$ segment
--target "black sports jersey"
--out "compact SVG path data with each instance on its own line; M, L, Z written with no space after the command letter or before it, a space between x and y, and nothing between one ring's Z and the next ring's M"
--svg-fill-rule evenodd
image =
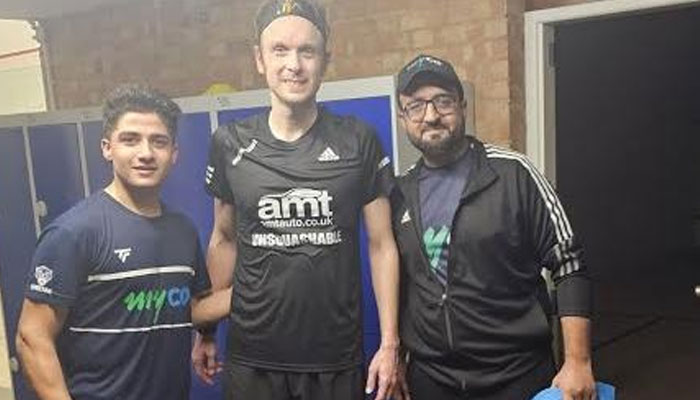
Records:
M362 361L361 272L358 237L358 223L362 207L381 195L386 195L392 176L389 159L384 156L373 130L355 118L335 116L320 109L317 119L308 132L294 143L275 139L268 126L269 111L218 129L213 136L206 182L208 191L215 196L234 205L238 250L234 275L228 353L232 361L265 368L300 371L336 370L356 365Z
M69 311L56 345L69 391L73 399L115 399L152 400L189 398L191 335L190 298L210 287L195 228L185 216L164 210L160 217L149 218L134 214L103 191L82 201L51 223L42 233L34 256L26 297L36 301L66 307Z

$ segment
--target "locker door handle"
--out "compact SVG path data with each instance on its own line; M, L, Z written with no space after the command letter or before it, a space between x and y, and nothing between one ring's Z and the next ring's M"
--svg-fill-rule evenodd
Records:
M35 204L35 210L36 216L37 214L39 218L43 218L47 216L48 214L48 207L46 203L42 200L38 200Z
M18 359L14 356L11 356L9 360L9 366L12 373L16 373L19 372L19 363Z

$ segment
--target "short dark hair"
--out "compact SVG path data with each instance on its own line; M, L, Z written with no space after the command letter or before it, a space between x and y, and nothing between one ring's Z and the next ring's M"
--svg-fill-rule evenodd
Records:
M128 112L145 113L153 113L157 114L167 129L171 137L175 140L177 136L177 121L179 116L182 112L179 106L166 95L150 87L136 84L127 84L118 87L108 94L103 106L103 136L108 138L116 128L121 117Z

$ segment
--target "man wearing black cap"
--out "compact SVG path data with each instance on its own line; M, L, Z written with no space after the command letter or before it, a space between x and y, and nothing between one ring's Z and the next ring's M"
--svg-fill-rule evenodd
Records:
M219 128L213 136L206 179L207 190L215 197L215 220L208 253L208 267L214 289L232 288L227 357L224 374L225 398L248 399L292 399L357 400L376 389L378 399L386 399L395 381L398 345L397 311L398 293L398 259L391 228L388 194L393 176L388 158L384 156L373 130L354 118L334 116L316 104L316 97L329 57L327 52L328 26L322 9L308 0L269 0L260 7L255 22L256 33L255 60L259 73L265 77L271 96L271 107L266 112ZM381 347L372 359L365 385L363 372L361 290L358 230L358 214L362 213L367 231L373 282L381 327ZM216 371L212 337L198 337L193 356L196 371L208 381Z
M465 132L465 101L462 86L451 65L435 57L422 55L407 64L398 74L399 117L410 141L422 154L421 159L400 178L392 196L393 225L401 260L401 308L400 313L402 346L408 351L408 365L395 397L417 400L502 400L529 399L541 389L553 385L562 389L564 399L592 399L594 388L589 346L590 284L579 246L554 191L545 179L522 154L482 143ZM551 272L556 290L556 312L562 324L565 362L555 377L549 320L553 310L541 271L543 267Z

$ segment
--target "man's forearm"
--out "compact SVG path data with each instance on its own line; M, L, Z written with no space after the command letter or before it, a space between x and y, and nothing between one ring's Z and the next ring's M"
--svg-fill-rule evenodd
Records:
M233 277L237 254L237 240L235 228L235 213L234 206L216 198L214 206L214 225L207 250L207 268L213 290L215 291L226 288L232 285Z
M70 400L70 396L65 381L62 370L53 341L35 336L30 339L25 335L20 334L17 345L18 353L24 374L38 396L42 400Z
M230 286L227 288L214 291L205 296L192 300L192 321L195 326L199 326L209 324L214 324L221 319L225 318L230 312L230 306L232 289Z
M207 268L211 282L213 291L224 289L231 286L236 259L236 243L224 238L219 239L212 238L212 242L210 243L207 255Z
M385 245L377 245L374 250L370 244L371 272L374 292L378 310L381 335L381 346L387 347L388 346L398 348L399 341L398 336L398 286L399 282L398 257L396 250L394 246L383 244Z
M588 318L575 316L565 316L561 318L562 333L564 348L564 356L565 361L573 361L590 363L591 359L590 340L590 321Z
M564 362L561 368L552 381L552 385L557 387L562 391L564 399L594 400L595 396L595 381L593 373L590 346L590 322L587 318L578 316L567 316L561 317L562 333L564 345Z
M364 206L363 211L364 220L367 231L369 254L373 288L378 310L381 334L381 342L380 347L387 349L397 350L399 345L398 330L398 293L399 277L398 254L391 226L391 211L388 199L380 197Z
M215 230L212 234L207 253L207 271L209 275L213 291L206 296L193 300L191 309L193 325L210 325L215 328L217 322L227 316L230 312L233 273L235 266L237 249L236 242L231 238ZM208 336L213 334L213 328Z

